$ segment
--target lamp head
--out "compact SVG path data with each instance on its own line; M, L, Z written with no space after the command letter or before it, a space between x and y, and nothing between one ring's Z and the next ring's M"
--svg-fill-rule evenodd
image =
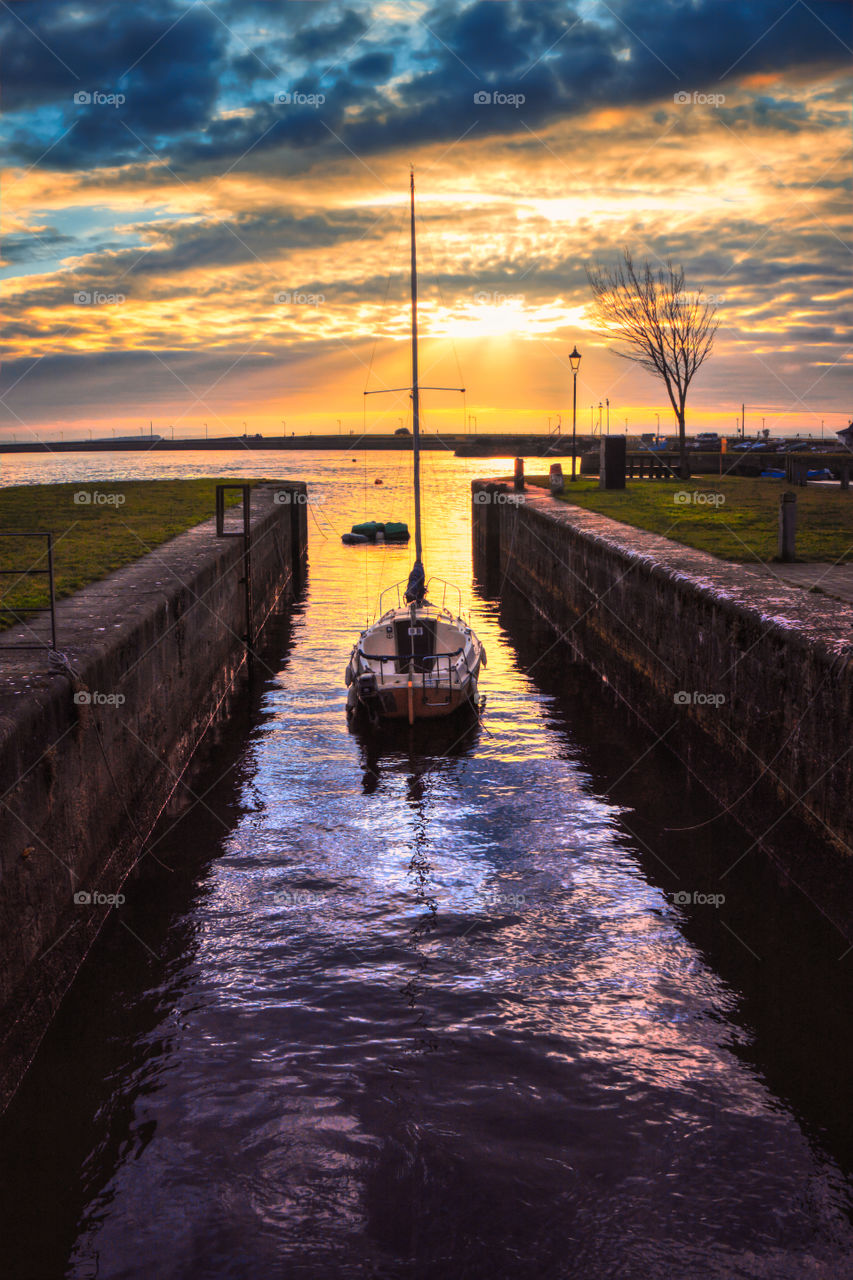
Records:
M582 355L578 351L576 345L575 346L569 357L570 364L573 374L577 374Z

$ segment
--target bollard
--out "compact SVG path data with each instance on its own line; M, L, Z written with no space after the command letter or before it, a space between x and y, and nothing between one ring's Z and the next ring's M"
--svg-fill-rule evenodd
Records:
M609 436L601 439L600 444L600 457L599 488L608 489L626 489L626 441L624 436Z
M797 500L796 493L786 492L780 496L779 517L778 559L784 562L793 562L795 558Z
M515 460L514 485L515 491L523 491L525 487L524 474L524 459L518 456Z
M561 463L554 463L550 465L549 480L550 491L553 496L564 492L564 478Z

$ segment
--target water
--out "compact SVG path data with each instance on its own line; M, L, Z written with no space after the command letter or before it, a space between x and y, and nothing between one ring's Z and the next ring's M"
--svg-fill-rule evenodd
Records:
M675 892L718 893L720 873L748 844L734 826L709 821L717 810L702 794L686 794L681 770L514 602L471 593L468 477L507 466L426 456L427 567L467 586L473 622L488 650L483 723L438 726L425 741L402 731L382 749L346 729L342 675L350 644L381 587L406 575L410 553L402 548L342 548L336 534L364 516L409 518L407 456L378 454L4 459L4 482L205 474L296 476L312 482L310 578L305 600L271 635L257 690L243 698L196 763L189 794L161 826L153 860L126 886L127 904L105 929L0 1128L0 1274L19 1280L221 1277L640 1277L850 1277L853 1110L849 1098L850 960L840 939L754 856L725 880L725 903L678 906Z

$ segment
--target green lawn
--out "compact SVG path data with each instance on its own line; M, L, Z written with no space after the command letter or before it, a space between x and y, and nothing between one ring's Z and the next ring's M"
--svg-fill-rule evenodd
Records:
M779 497L791 487L783 480L701 476L685 481L628 481L625 491L599 490L597 477L567 481L564 500L726 559L744 562L776 559ZM807 487L794 489L798 498L796 557L799 561L842 562L853 561L853 491ZM546 477L530 477L530 483L547 486ZM689 495L688 500L676 500L676 495Z
M57 598L64 597L134 561L152 549L214 515L216 479L148 481L111 481L0 488L0 534L45 531L54 533L54 560ZM13 609L19 616L49 603L47 577L5 576L0 577L0 628L14 624L14 619L1 610ZM47 568L46 540L0 537L0 569ZM240 501L239 493L227 493L228 506ZM89 495L90 502L80 501L80 494Z

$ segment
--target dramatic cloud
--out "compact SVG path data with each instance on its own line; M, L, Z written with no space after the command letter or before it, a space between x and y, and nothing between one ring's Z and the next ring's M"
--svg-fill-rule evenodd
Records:
M425 342L453 339L481 385L480 410L495 424L537 420L565 399L565 344L585 343L584 394L597 402L610 388L633 418L659 395L655 385L611 356L589 328L585 265L631 246L637 256L683 263L690 284L717 298L722 323L716 349L694 390L695 410L710 415L747 397L794 422L844 412L850 309L848 70L852 39L850 6L830 1L673 0L649 7L634 0L472 0L393 0L359 5L320 0L152 0L141 9L113 0L25 1L0 8L6 143L3 261L12 311L2 383L10 430L50 421L61 411L66 424L111 414L125 423L146 417L141 398L189 419L209 374L204 414L242 385L245 412L276 419L285 389L293 415L359 414L364 350L379 335L378 369L397 360L406 325L404 210L408 162L416 165L420 195ZM167 369L177 359L195 388L191 396Z

